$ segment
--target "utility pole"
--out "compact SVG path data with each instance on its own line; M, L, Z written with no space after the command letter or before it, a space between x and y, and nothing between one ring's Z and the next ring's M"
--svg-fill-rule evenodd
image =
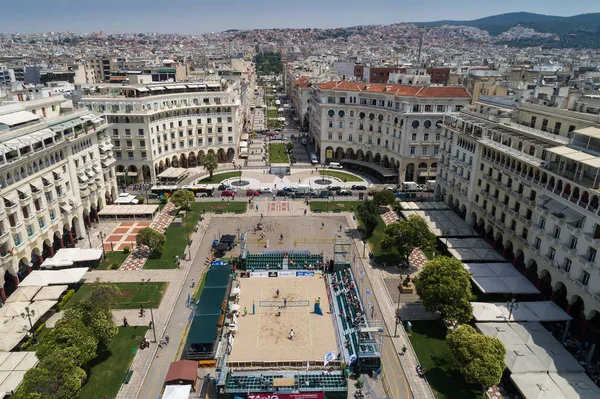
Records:
M399 294L398 300L398 304L396 312L396 321L395 326L394 337L397 337L398 325L399 325L401 321L399 312L400 308L400 302L402 290L402 283L399 283L398 287L398 296Z

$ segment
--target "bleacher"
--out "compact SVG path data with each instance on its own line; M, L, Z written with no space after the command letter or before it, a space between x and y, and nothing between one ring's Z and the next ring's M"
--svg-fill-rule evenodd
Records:
M322 266L323 258L321 254L295 253L284 254L282 253L265 253L261 254L246 254L246 270L250 271L257 270L282 270L284 263L284 257L287 257L287 265L288 269L295 270L318 269Z
M330 391L342 391L347 389L347 380L342 372L309 372L298 374L294 373L272 374L261 374L259 375L247 373L231 373L227 378L225 385L227 393L244 392L255 392L274 391L274 385L273 380L279 378L293 378L294 382L293 386L282 388L303 391L313 391L317 390Z
M360 327L367 327L367 322L362 304L358 296L355 283L350 269L344 269L333 273L330 282L331 293L335 299L334 307L336 308L336 320L338 324L341 337L344 343L344 349L347 363L353 355L359 356L357 353L374 352L375 348L371 345L359 345L359 331ZM363 339L370 339L371 337L367 335Z

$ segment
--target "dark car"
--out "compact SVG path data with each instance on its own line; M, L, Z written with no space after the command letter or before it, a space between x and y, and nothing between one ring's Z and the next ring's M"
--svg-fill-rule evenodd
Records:
M279 190L276 192L276 196L285 196L289 193L284 190Z
M318 196L320 198L327 198L332 195L331 194L329 191L326 190L322 191L321 191Z
M284 187L283 190L284 191L289 192L293 192L297 191L297 188L289 186L288 187Z
M225 184L220 184L218 188L219 191L226 190L230 187L229 186Z
M337 191L341 190L341 186L331 185L326 188L330 191Z
M352 196L352 192L348 190L338 190L337 193L338 196Z
M365 190L368 188L364 185L352 185L351 188L353 190Z

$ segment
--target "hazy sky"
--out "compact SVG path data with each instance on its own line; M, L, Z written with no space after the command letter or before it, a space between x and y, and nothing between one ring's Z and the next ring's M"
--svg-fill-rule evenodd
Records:
M575 3L562 0L419 0L256 0L252 1L232 0L65 0L30 0L25 2L5 0L0 2L0 32L37 32L60 31L91 32L95 31L122 32L201 33L231 29L275 28L322 28L403 22L433 21L444 19L473 19L506 12L523 11L565 16L600 11L599 0L581 0Z

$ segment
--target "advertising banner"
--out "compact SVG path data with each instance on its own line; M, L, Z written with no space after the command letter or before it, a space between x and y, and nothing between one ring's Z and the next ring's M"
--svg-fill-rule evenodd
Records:
M296 272L292 271L279 271L278 273L278 277L296 277Z
M269 271L268 273L268 277L278 277L278 272L276 271Z
M262 271L258 272L250 272L250 277L253 278L259 277L260 278L264 278L268 277L268 272L266 271Z
M314 271L297 271L296 274L297 277L314 277L315 274Z
M276 394L268 393L249 393L247 399L324 399L324 392L307 392L303 393L301 392L299 393L280 393Z

